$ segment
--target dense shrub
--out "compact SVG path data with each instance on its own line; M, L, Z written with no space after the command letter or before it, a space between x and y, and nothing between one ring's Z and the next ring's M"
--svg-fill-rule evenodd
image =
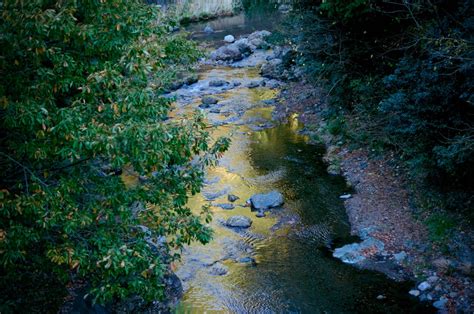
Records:
M191 121L169 121L167 117L170 107L170 100L159 97L159 92L182 66L195 62L200 55L191 43L178 36L170 35L166 24L155 7L145 5L140 0L86 0L68 1L34 0L28 1L6 0L0 2L1 13L0 28L0 157L0 263L1 311L55 311L50 305L61 301L61 294L44 295L45 284L64 283L82 277L90 284L90 293L98 303L138 294L148 301L160 299L163 295L162 278L170 261L184 244L194 240L208 242L212 231L204 224L211 218L206 210L200 215L191 212L186 203L189 194L198 192L202 184L203 165L213 163L217 155L227 147L227 140L221 139L213 146L208 145L209 135L200 116ZM120 175L124 170L147 177L146 183L125 185Z
M473 63L474 51L473 47L474 7L471 1L387 1L364 0L357 1L327 0L320 3L302 0L300 9L291 19L291 23L297 23L296 31L288 38L297 49L298 55L297 62L305 69L308 76L324 86L329 96L330 106L325 114L328 119L340 122L342 117L350 117L344 126L338 125L338 130L349 139L398 152L398 156L405 161L416 182L429 187L444 197L444 205L459 210L469 210L473 204L474 149Z

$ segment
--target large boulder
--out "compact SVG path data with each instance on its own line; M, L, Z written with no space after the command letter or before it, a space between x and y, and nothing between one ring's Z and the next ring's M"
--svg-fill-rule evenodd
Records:
M237 61L243 59L243 54L235 42L234 44L223 46L211 53L211 59L215 60L216 61Z
M231 217L227 219L226 224L228 227L241 228L249 228L252 224L252 220L249 218L245 216L238 215L236 216L231 216Z
M265 77L275 79L280 79L282 76L284 71L284 67L281 59L277 58L270 60L262 65L260 69L260 74Z
M251 205L254 210L262 211L263 210L268 210L268 209L282 206L284 203L284 199L282 194L277 191L270 191L272 192L261 194L256 194L252 196L249 200Z

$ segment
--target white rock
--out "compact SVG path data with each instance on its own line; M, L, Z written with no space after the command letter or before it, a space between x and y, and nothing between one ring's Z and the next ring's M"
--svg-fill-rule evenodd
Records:
M341 199L348 199L352 197L352 195L350 194L345 194L338 197Z
M224 37L224 41L229 43L233 43L235 40L234 36L232 35L227 35Z
M427 282L425 281L423 282L418 285L418 289L421 291L423 291L427 290L431 288L431 285Z
M410 295L417 297L420 295L420 291L415 289L411 290L409 292Z

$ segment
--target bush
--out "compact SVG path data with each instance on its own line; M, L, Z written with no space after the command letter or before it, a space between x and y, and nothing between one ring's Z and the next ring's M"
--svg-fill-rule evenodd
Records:
M198 216L186 207L187 195L199 192L202 182L204 165L210 165L229 143L222 138L212 147L201 116L189 121L168 121L171 100L159 97L159 93L170 81L183 64L191 65L200 55L190 42L168 33L168 26L155 7L145 5L139 0L91 1L7 0L0 3L2 14L0 22L0 83L1 155L0 217L1 311L33 310L32 305L45 288L43 282L66 282L81 278L88 280L94 300L101 303L138 294L148 301L163 298L162 278L167 271L167 264L177 256L183 245L195 240L205 243L211 238L211 230L205 225L211 217L206 209ZM120 175L124 169L148 178L144 184L125 185ZM61 303L61 296L55 294L50 302ZM46 302L37 311L52 310Z

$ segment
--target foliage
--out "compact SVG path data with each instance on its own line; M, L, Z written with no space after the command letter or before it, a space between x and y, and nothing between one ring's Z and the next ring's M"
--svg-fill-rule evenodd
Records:
M314 1L302 1L302 9L290 19L296 31L289 36L288 42L297 49L297 63L305 69L307 76L319 84L323 84L329 97L329 108L324 112L332 132L340 133L345 130L349 138L358 142L396 151L399 157L406 162L413 179L424 186L434 189L445 199L443 206L448 206L452 209L469 211L473 204L474 134L473 79L473 30L474 26L472 1L390 1L362 0L358 1L326 0L316 5Z
M212 164L228 145L227 139L221 139L211 146L202 116L191 120L172 121L167 119L172 101L158 95L182 67L196 61L199 55L193 44L178 36L169 35L167 23L155 6L144 5L140 0L61 0L5 0L0 3L2 15L0 22L0 110L1 128L0 244L1 284L3 311L24 309L40 290L33 280L38 277L49 278L41 282L59 280L64 283L73 279L84 278L89 282L94 299L101 303L138 294L148 301L163 298L162 279L171 260L178 257L183 245L195 240L205 243L211 238L211 230L205 225L211 218L206 208L199 216L186 207L188 195L199 191L202 183L204 166ZM120 175L124 171L143 176L145 183L125 185ZM25 278L32 281L25 285Z

